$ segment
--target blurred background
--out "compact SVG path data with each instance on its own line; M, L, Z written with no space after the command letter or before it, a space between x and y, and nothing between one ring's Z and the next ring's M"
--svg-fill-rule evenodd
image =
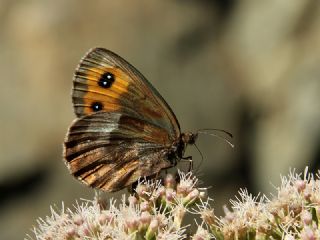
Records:
M268 194L274 190L271 184L277 185L280 181L280 174L287 174L290 168L301 172L307 165L312 172L319 168L320 152L320 1L282 0L259 1L251 0L197 0L151 1L147 0L125 1L34 0L26 1L1 0L0 5L0 70L1 74L0 105L2 110L0 129L1 133L0 144L0 239L22 239L36 223L36 218L47 216L51 204L61 205L62 200L68 208L79 198L93 199L94 191L81 184L70 175L62 160L62 143L68 127L74 117L70 95L74 70L83 54L93 47L100 46L110 49L126 59L142 72L159 91L173 109L184 131L205 128L220 128L233 132L235 148L230 148L224 141L204 135L199 136L197 144L204 156L204 160L200 167L200 177L204 182L203 186L212 186L208 194L215 199L215 209L218 215L222 213L222 205L235 195L240 187L246 187L254 194L261 192ZM187 154L192 154L196 166L200 163L201 157L194 147L189 147Z

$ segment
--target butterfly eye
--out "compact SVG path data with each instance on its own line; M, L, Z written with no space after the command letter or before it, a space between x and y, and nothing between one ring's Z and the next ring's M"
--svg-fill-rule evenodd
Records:
M104 88L110 88L113 83L115 80L114 75L112 73L108 72L107 72L103 74L102 74L98 82L98 85Z
M100 102L93 102L91 105L91 109L95 112L99 111L103 109L103 104Z

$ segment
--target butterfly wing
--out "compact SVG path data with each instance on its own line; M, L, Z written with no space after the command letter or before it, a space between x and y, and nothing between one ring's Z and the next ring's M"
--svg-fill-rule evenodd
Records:
M170 148L168 134L157 126L137 118L119 113L102 111L84 117L75 121L70 128L68 136L65 142L65 159L71 173L86 184L92 187L100 188L106 191L116 191L137 181L140 176L147 176L152 175L163 169L173 165L165 156Z
M101 48L97 48L90 51L81 61L76 71L73 90L73 101L75 112L78 117L70 128L65 141L64 150L64 155L68 168L73 175L88 185L108 191L116 191L135 182L141 176L149 176L173 165L167 158L173 143L180 137L180 129L177 119L168 105L161 96L143 76L132 66L116 54Z
M108 112L120 112L135 116L142 116L145 120L156 124L163 127L174 138L180 134L180 127L176 117L170 107L158 92L138 70L118 55L108 50L101 48L96 48L89 51L81 61L76 71L74 81L73 92L72 96L75 112L78 117L89 114L98 110L102 110Z

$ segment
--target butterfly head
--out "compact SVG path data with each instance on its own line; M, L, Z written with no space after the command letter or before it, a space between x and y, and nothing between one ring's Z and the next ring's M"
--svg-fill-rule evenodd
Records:
M187 132L181 134L181 138L182 142L186 145L191 145L195 144L196 138L197 140L198 135L197 133Z

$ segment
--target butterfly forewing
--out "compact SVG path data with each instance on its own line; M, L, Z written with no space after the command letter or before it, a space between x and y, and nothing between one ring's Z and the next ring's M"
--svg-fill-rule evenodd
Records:
M177 120L173 112L168 105L157 91L146 79L139 71L119 56L108 50L101 48L95 48L87 53L80 63L76 71L74 81L73 100L75 111L77 116L81 116L89 114L95 111L94 104L100 103L97 109L109 112L122 112L134 116L141 116L147 121L155 123L164 128L174 137L178 136L180 132L180 128Z
M115 191L130 185L143 176L149 176L157 173L162 169L170 167L174 164L168 159L168 155L180 136L180 129L179 124L173 112L161 96L143 76L134 67L117 55L108 50L100 48L94 48L84 57L76 70L72 96L75 112L79 118L75 120L69 129L64 146L64 155L65 161L71 173L86 184L107 191Z

